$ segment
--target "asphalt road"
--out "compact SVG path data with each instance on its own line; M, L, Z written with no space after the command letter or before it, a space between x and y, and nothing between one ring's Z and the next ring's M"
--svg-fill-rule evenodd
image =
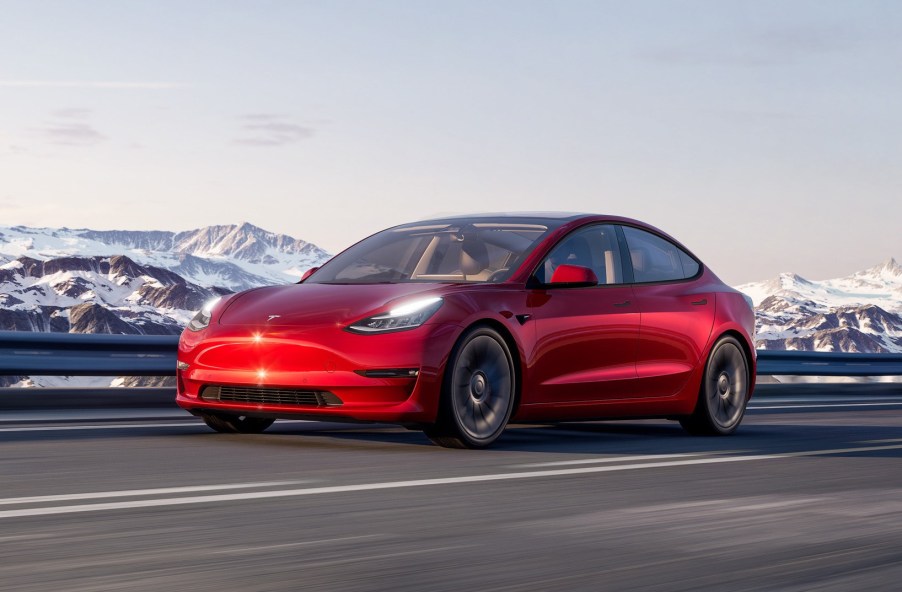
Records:
M902 580L902 402L884 397L871 406L808 395L791 399L757 402L737 434L728 438L692 438L667 421L649 421L513 426L497 446L484 452L434 448L421 434L393 427L281 422L263 435L217 435L189 416L155 413L141 419L50 414L0 414L0 590L113 590L455 590L899 590Z

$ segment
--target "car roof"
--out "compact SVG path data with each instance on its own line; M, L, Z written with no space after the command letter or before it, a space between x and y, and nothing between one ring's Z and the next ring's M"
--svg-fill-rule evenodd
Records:
M634 219L621 216L592 213L543 211L525 211L523 212L506 212L457 214L414 221L399 225L392 228L401 228L426 224L451 224L465 220L477 220L481 221L498 220L505 220L511 223L534 223L547 225L551 228L572 227L583 223L604 222L636 226L656 231L665 236L669 235L644 222Z
M550 219L564 221L568 221L586 217L593 217L597 214L573 212L545 211L525 211L521 212L480 212L465 214L450 214L446 216L439 216L417 220L416 223L429 222L451 221L463 219L480 218L508 218L545 220Z

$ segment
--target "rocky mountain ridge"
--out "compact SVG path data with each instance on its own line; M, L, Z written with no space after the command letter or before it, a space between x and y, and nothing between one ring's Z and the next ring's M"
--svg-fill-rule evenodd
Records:
M756 346L761 349L879 353L902 352L902 267L892 258L884 262L846 277L819 281L809 280L793 273L784 273L770 280L742 285L736 288L752 297L756 308Z

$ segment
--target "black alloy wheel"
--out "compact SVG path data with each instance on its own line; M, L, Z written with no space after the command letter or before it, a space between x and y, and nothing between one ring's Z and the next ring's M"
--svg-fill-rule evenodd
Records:
M425 430L428 437L438 445L455 448L482 448L490 445L502 434L511 416L515 399L516 373L510 349L501 335L490 327L478 326L466 332L457 343L446 367L438 422Z
M734 337L726 336L720 339L712 349L707 362L696 407L692 415L680 419L681 424L689 433L701 435L728 435L738 427L744 415L749 395L749 364L745 353L741 345Z

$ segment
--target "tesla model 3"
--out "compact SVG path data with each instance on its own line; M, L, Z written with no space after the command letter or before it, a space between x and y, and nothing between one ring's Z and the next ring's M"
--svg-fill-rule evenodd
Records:
M588 420L649 417L677 420L692 434L726 435L739 426L755 383L754 316L749 298L726 285L680 242L648 224L621 217L580 214L489 214L429 220L395 226L366 238L306 274L297 284L256 288L210 301L191 321L181 336L178 355L177 403L220 432L260 433L279 418L398 423L424 432L442 446L477 448L494 443L510 422Z

